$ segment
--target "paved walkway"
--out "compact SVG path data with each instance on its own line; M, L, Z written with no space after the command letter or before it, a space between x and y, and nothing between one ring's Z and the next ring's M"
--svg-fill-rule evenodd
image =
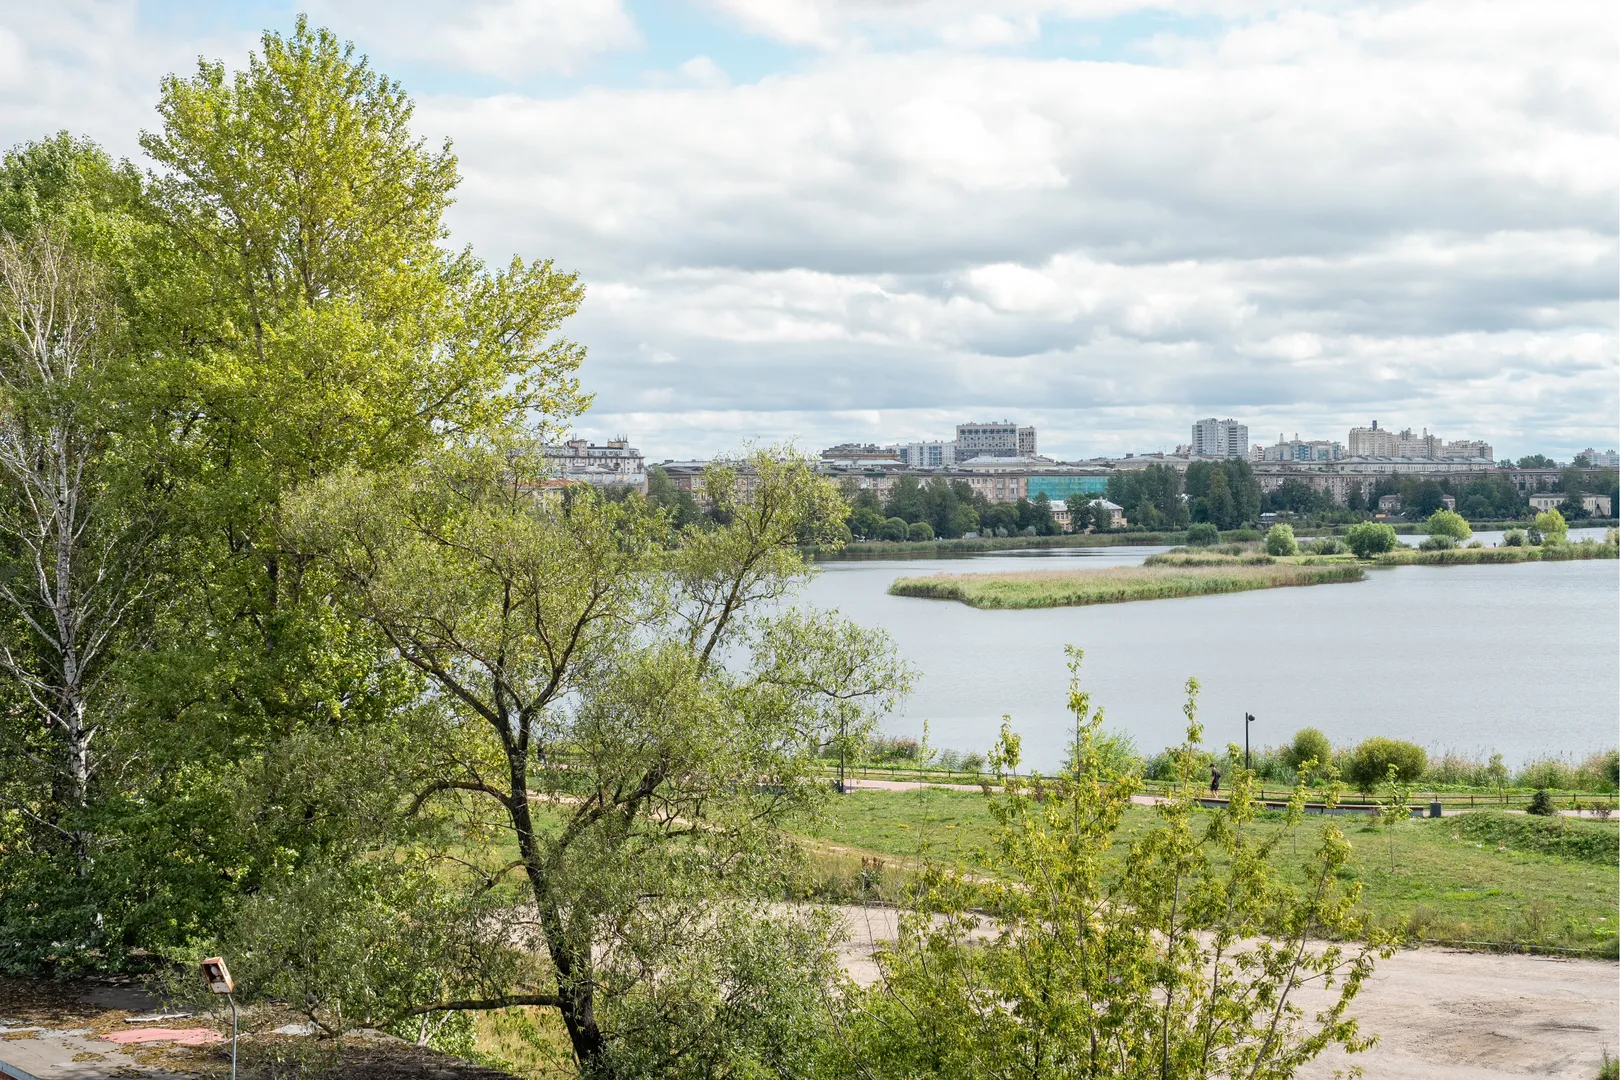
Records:
M1377 1033L1380 1042L1366 1054L1326 1054L1298 1073L1299 1080L1326 1080L1339 1070L1359 1065L1370 1080L1494 1080L1523 1075L1594 1080L1605 1048L1613 1055L1620 1046L1620 965L1607 961L1557 959L1422 948L1403 951L1380 964L1351 1007L1364 1033ZM840 955L844 967L857 982L869 985L880 976L871 956L876 945L894 939L896 916L894 909L853 907L842 909L849 938ZM1301 1003L1311 1010L1317 1004L1308 997Z

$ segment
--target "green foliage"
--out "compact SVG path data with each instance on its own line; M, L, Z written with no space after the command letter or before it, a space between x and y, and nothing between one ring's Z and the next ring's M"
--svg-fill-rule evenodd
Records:
M1308 762L1314 761L1320 766L1329 765L1333 760L1333 747L1327 736L1317 728L1307 727L1297 731L1283 752L1283 760L1293 769L1299 770Z
M1469 540L1472 534L1472 529L1466 520L1460 515L1452 511L1442 509L1431 514L1425 524L1426 531L1432 537L1444 536L1458 542Z
M1517 467L1521 469L1538 469L1553 468L1557 466L1557 462L1541 454L1522 456L1517 463Z
M1187 505L1181 497L1183 490L1183 476L1174 467L1166 465L1149 465L1145 469L1115 472L1107 479L1106 498L1122 508L1129 523L1151 529L1179 529L1188 521Z
M1178 785L1153 826L1134 837L1123 866L1108 856L1137 784L1133 776L1109 771L1093 748L1103 720L1077 682L1078 652L1072 652L1070 707L1076 719L1070 767L1055 777L1030 780L1017 776L1018 740L1006 725L992 761L1002 791L984 796L994 822L994 860L1001 873L989 880L931 866L901 917L898 940L877 953L881 981L869 990L848 989L837 1002L841 1040L829 1049L832 1070L877 1077L1088 1075L1199 1078L1241 1075L1287 1077L1332 1045L1354 1052L1369 1045L1345 1012L1382 948L1379 934L1367 946L1312 945L1313 940L1361 938L1366 930L1356 919L1357 887L1342 885L1348 846L1331 820L1322 825L1312 879L1296 888L1272 869L1273 851L1303 821L1301 789L1282 828L1258 828L1247 779L1236 780L1230 805L1204 827L1195 803L1203 788L1194 682L1189 680L1188 739L1177 755ZM1325 1008L1308 1013L1295 999L1300 988L1326 976L1335 983Z
M647 469L648 503L663 511L670 526L675 529L681 529L697 524L703 516L691 492L677 487L664 468L653 464ZM853 514L850 520L853 528L854 519Z
M1394 779L1401 783L1414 783L1422 777L1427 767L1427 753L1422 747L1410 742L1373 736L1361 742L1351 753L1345 769L1345 777L1365 793L1390 779L1390 770L1394 769Z
M926 521L913 523L909 527L906 539L912 542L927 542L935 539L933 527Z
M1265 547L1268 554L1279 557L1297 555L1300 550L1291 525L1284 523L1279 523L1271 526L1266 535Z
M822 756L828 746L857 744L905 688L907 676L886 639L831 615L783 606L810 573L798 546L833 542L847 510L838 489L801 456L771 450L709 468L702 486L713 520L666 546L667 524L641 500L605 501L586 488L565 499L534 498L535 459L500 445L448 453L392 475L344 474L305 489L290 507L290 528L341 580L346 601L385 633L401 659L433 684L447 716L437 744L425 749L415 806L472 814L517 859L503 867L481 855L474 869L497 884L516 872L550 990L536 999L561 1012L582 1070L594 1075L713 1073L746 1066L750 1053L799 1054L812 1021L796 1009L825 978L825 927L791 918L764 919L766 901L781 895L795 856L779 827L823 798ZM491 975L481 1008L511 1002L510 980ZM695 1039L719 1057L688 1056ZM731 942L764 950L745 957Z
M1441 534L1426 537L1419 545L1419 549L1423 551L1439 551L1455 549L1458 545L1456 540L1450 535Z
M1356 556L1364 559L1393 550L1399 542L1394 528L1385 523L1371 522L1362 522L1347 528L1344 537L1345 543Z
M1546 789L1537 789L1526 808L1526 814L1551 817L1557 815L1557 809Z
M1348 546L1341 540L1333 536L1323 536L1308 544L1306 548L1310 553L1318 555L1329 555L1344 554L1349 552Z
M1214 525L1206 522L1199 522L1188 527L1186 535L1186 543L1190 546L1210 546L1220 543L1220 533Z
M1259 484L1247 460L1232 459L1221 461L1195 461L1186 470L1185 484L1192 520L1212 523L1224 531L1258 521L1261 501Z
M1620 861L1620 832L1607 822L1588 822L1557 816L1533 817L1490 811L1460 815L1456 826L1461 836L1497 847L1563 857L1610 868Z
M880 528L880 538L886 541L895 542L906 542L909 538L909 526L904 518L896 516L887 519Z
M1567 541L1568 523L1557 508L1536 514L1533 534L1539 534L1544 544L1562 544Z
M1502 544L1508 547L1523 547L1526 542L1526 536L1524 531L1519 529L1511 529L1504 532Z

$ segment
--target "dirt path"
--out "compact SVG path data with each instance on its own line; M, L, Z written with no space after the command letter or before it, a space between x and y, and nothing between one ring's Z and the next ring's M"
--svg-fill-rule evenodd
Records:
M1327 1080L1338 1069L1359 1065L1370 1080L1487 1080L1526 1075L1595 1080L1603 1051L1620 1052L1620 965L1605 961L1553 959L1423 948L1404 951L1381 963L1351 1008L1365 1032L1378 1033L1380 1043L1363 1055L1326 1054L1298 1074L1301 1080ZM845 968L858 983L871 984L879 975L871 956L876 943L894 939L896 915L893 909L846 907L843 915L850 935L840 955Z

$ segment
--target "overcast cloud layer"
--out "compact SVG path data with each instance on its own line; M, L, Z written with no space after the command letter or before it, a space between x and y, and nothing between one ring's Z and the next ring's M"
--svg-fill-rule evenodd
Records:
M589 299L570 332L592 350L585 379L598 396L582 434L628 434L654 458L703 455L755 440L797 439L811 450L840 440L948 437L956 421L1007 417L1040 425L1042 451L1067 456L1173 448L1197 416L1235 416L1268 440L1279 432L1344 439L1347 427L1372 420L1494 441L1500 456L1614 446L1620 417L1617 310L1620 78L1610 5L1469 3L1295 4L1024 0L982 6L953 0L651 0L488 0L450 5L417 0L321 0L308 9L416 93L420 132L454 139L465 177L452 228L490 261L546 255L584 275ZM199 53L240 64L260 28L291 25L280 4L10 4L0 15L0 143L71 128L135 157L163 72L189 69Z

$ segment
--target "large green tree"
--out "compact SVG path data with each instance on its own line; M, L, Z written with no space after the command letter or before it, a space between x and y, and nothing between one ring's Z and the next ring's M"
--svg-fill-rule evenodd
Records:
M791 1074L814 1024L808 1014L776 1015L759 1005L785 985L814 986L827 957L824 931L814 916L767 909L794 854L779 826L821 796L819 753L831 743L859 737L906 683L886 641L832 616L783 607L810 571L797 547L804 536L832 544L846 510L834 484L815 475L814 462L787 454L755 453L742 486L737 466L714 467L706 478L705 498L725 524L689 527L667 546L665 523L638 499L609 504L586 491L568 499L538 497L540 479L527 456L473 448L395 475L343 474L303 490L295 504L304 547L334 569L352 606L434 690L448 721L431 773L414 793L414 809L452 800L500 832L516 859L478 867L492 885L518 874L547 966L539 978L502 983L479 971L453 977L445 999L419 1001L414 1008L460 1010L527 1004L556 1008L587 1076ZM760 951L746 967L716 967L741 941Z

